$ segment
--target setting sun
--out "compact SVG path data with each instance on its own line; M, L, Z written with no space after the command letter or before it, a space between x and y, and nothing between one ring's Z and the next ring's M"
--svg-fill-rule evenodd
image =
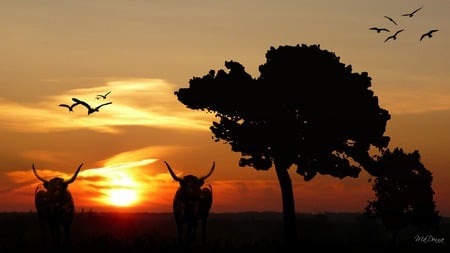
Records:
M137 188L137 183L132 177L129 173L125 173L124 171L119 171L115 170L110 173L110 182L111 188L106 191L107 198L107 202L111 205L122 207L132 206L133 204L137 202L138 198Z
M135 190L129 189L113 189L109 191L109 201L112 205L122 207L130 206L137 201L137 194Z
M139 160L129 161L114 162L109 161L106 166L99 168L93 168L80 172L84 180L84 184L79 184L73 187L80 187L79 191L84 191L89 192L89 200L104 206L115 207L133 207L137 206L143 201L142 197L143 193L148 190L147 184L143 183L142 178L142 171L148 171L147 165L153 163L157 159L137 159ZM117 160L124 155L118 155L113 159ZM128 152L127 155L129 159L132 154Z

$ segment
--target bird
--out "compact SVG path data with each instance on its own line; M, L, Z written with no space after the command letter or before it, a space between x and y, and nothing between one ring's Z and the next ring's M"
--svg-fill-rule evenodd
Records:
M112 92L110 91L105 94L103 95L97 95L96 98L97 100L101 98L106 99L106 97Z
M413 17L415 13L422 9L423 7L423 6L419 8L410 13L403 14L402 16L404 16Z
M81 103L75 102L77 103L73 103L72 105L63 104L59 104L59 106L63 107L67 107L68 108L70 112L72 112L74 107L79 104Z
M371 27L371 28L368 29L370 30L374 30L378 33L382 32L383 31L389 32L391 31L386 28Z
M77 103L85 106L88 110L88 115L89 115L95 112L98 112L101 107L107 105L112 104L112 102L108 102L100 105L94 108L92 107L87 103L83 101L76 98L72 98L73 101Z
M420 40L421 41L424 37L428 36L430 38L434 35L432 35L433 33L438 31L437 29L433 29L426 33L421 35Z
M386 16L383 16L386 18L396 25L397 25L396 21L390 17Z
M399 30L395 33L395 34L390 36L386 38L384 42L386 42L390 39L396 40L398 38L396 36L401 32L405 30L403 29Z

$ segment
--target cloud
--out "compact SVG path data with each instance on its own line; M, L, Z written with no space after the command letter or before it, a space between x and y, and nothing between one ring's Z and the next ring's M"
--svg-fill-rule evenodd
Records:
M213 116L201 111L194 111L188 109L178 101L174 95L174 86L161 79L127 79L129 80L110 81L94 87L72 89L60 94L44 97L40 100L33 103L18 103L0 98L0 113L1 127L20 132L34 132L43 133L55 131L65 131L79 129L89 129L95 131L111 133L120 133L120 126L143 126L178 129L202 130L206 132ZM72 97L83 100L94 107L107 102L112 102L112 104L104 106L97 112L87 116L87 109L80 105L74 107L74 112L69 112L67 108L59 107L58 104L73 104ZM111 91L106 99L96 99L96 95L104 93Z
M392 114L400 114L423 113L448 110L450 109L450 89L448 85L448 81L442 77L418 73L408 75L404 73L388 73L384 72L383 80L378 82L383 84L382 86L374 85L375 95L377 95L379 99L379 103L382 108L386 109Z
M8 172L6 174L10 179L11 182L15 184L26 184L30 185L35 186L40 183L41 183L35 176L30 167L30 170L20 170ZM55 177L59 177L62 178L67 179L71 177L75 171L74 171L70 174L60 171L40 168L36 166L36 170L39 176L44 179L48 180ZM75 167L74 170L76 169Z
M148 157L159 157L162 152L169 149L169 147L164 146L151 146L145 147L139 149L122 152L111 157L103 161L104 166L111 166L128 167L134 165L129 162L139 160L140 160L139 165L142 165L146 163L150 163L154 162L159 159L151 158Z
M410 90L403 91L398 91L394 92L390 91L381 91L377 93L380 99L380 106L388 111L392 114L400 114L423 113L448 110L450 109L450 93L441 92L443 93L420 90L422 91Z

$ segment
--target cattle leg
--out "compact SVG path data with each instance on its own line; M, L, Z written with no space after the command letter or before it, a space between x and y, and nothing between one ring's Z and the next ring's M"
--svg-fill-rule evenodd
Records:
M63 239L63 243L64 247L69 247L71 243L70 238L71 222L67 222L69 223L64 224Z
M205 242L206 240L206 229L207 219L203 218L202 221L202 242Z
M176 216L175 218L177 230L177 242L179 245L182 241L183 233L183 222Z
M53 250L58 250L59 248L60 240L60 234L59 227L58 223L52 222L50 222L49 226L50 232L50 236L51 248L55 249Z
M40 220L41 239L41 243L43 247L44 246L47 244L47 235L46 226L45 222L41 219Z
M196 232L197 222L195 219L189 222L188 223L188 242L190 243L195 241L196 239Z

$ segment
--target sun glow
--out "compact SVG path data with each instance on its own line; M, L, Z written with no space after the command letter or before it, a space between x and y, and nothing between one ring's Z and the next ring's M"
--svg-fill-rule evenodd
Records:
M137 201L137 193L135 190L129 189L113 189L109 191L109 201L112 205L121 207L125 207L130 206Z
M106 206L119 207L134 207L138 205L142 202L142 196L145 196L144 192L148 190L148 185L143 182L144 173L149 170L148 165L158 160L156 159L137 159L133 161L132 156L133 152L126 152L126 154L121 154L112 158L106 163L104 167L90 169L80 172L80 173L84 180L85 185L80 187L84 188L85 191L89 192L90 200Z
M118 207L129 207L134 206L142 200L139 196L143 189L140 185L134 178L136 171L132 171L142 166L150 164L158 160L156 159L151 159L133 160L134 155L139 157L140 151L136 151L132 152L126 152L115 156L106 163L110 170L109 177L108 175L110 188L104 192L106 195L104 200L107 204Z
M112 174L110 180L111 188L107 192L108 197L108 201L111 205L118 206L122 207L131 206L137 202L138 200L137 182L131 177L129 173L118 171L113 171L116 172Z

